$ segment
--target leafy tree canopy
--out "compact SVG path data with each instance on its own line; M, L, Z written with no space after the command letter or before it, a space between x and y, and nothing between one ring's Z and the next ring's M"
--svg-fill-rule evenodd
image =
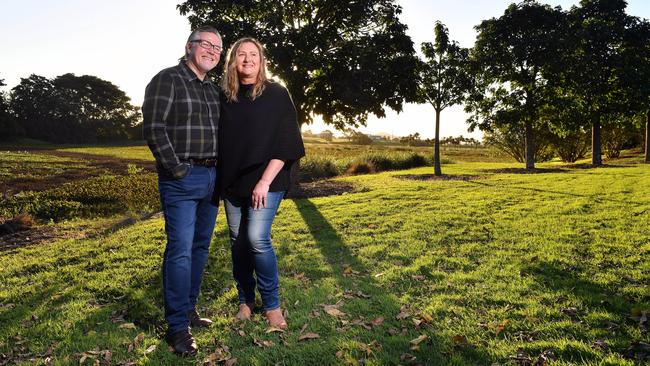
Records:
M385 105L396 111L401 111L403 102L415 100L416 86L414 77L417 64L412 41L406 33L407 27L397 19L402 9L391 0L369 0L349 1L327 0L294 1L286 0L265 0L225 1L189 0L177 6L182 15L187 15L193 27L205 24L214 25L223 34L226 45L244 36L252 36L261 41L266 47L270 71L282 79L293 97L300 123L311 123L313 115L321 115L325 122L341 129L348 125L357 127L366 123L369 112L381 118L385 116Z
M26 78L22 78L20 83L12 89L10 103L17 120L25 131L28 137L38 138L58 142L93 142L99 140L126 138L130 130L139 120L138 108L130 104L130 98L114 84L96 77L87 75L79 76L69 73L50 79L33 74Z

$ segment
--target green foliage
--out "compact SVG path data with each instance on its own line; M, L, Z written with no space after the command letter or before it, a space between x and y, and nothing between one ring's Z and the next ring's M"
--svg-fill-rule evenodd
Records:
M462 103L472 86L472 82L469 71L469 53L468 49L460 47L458 43L449 39L448 29L441 22L437 21L434 28L435 38L435 43L422 43L422 51L426 60L422 63L419 75L419 85L418 92L422 100L432 105L436 111L434 145L434 171L436 175L442 175L440 163L440 114L445 108Z
M517 4L511 4L501 17L485 20L476 27L479 33L472 54L473 60L472 69L475 76L475 88L466 106L466 111L473 113L470 119L471 128L479 128L485 131L493 131L498 127L509 125L508 129L524 129L524 161L527 168L534 168L536 147L534 129L547 128L545 119L540 119L541 112L549 98L549 80L561 66L561 57L550 56L560 54L561 42L567 29L565 16L560 10L531 1L525 1Z
M504 125L491 131L485 131L483 138L483 143L489 146L493 146L510 156L518 162L522 163L526 161L526 154L525 131L524 126L518 125ZM533 158L535 162L541 162L553 159L553 151L549 146L552 139L552 134L548 130L543 127L534 130L534 141Z
M12 217L18 214L28 214L43 221L53 220L58 221L79 217L85 218L109 216L121 213L151 211L159 207L159 201L156 182L156 175L151 173L141 173L136 175L132 174L125 176L102 176L71 183L67 183L59 187L40 192L22 192L17 195L0 199L0 217Z
M570 24L564 55L566 67L559 72L563 81L561 85L563 93L575 99L578 103L584 127L591 126L593 135L592 146L592 164L601 165L602 137L600 132L606 129L612 115L620 114L635 115L647 109L650 96L650 31L650 24L646 21L626 14L627 1L623 0L582 0L579 7L573 7L568 13Z
M590 134L588 131L580 130L565 133L562 137L555 134L550 135L552 148L562 161L572 163L580 159L584 158L590 146Z
M114 84L96 77L87 75L77 76L69 73L50 79L33 74L26 78L22 78L20 83L11 90L11 106L17 121L24 130L27 137L60 143L83 143L126 139L132 129L140 119L138 108L130 104L130 98Z
M333 177L339 175L340 171L335 161L331 157L323 156L312 156L308 155L300 161L300 172L301 176L300 181L307 181Z
M476 181L448 180L421 181L401 178L405 174L428 175L431 168L341 178L357 187L355 191L339 196L283 201L272 232L279 264L282 309L287 309L289 328L285 333L267 332L263 317L257 313L251 322L234 323L238 302L231 272L228 233L224 215L219 214L198 307L216 322L210 329L192 329L201 350L195 358L174 357L162 338L164 322L161 294L161 265L165 244L164 219L150 219L95 238L66 239L0 253L0 352L10 364L39 364L78 365L85 352L88 357L84 364L105 363L101 351L110 350L112 364L197 365L226 347L240 365L295 365L363 363L367 365L407 364L407 352L423 365L514 365L517 354L526 354L535 362L548 349L555 355L554 365L643 365L647 360L625 357L634 342L650 342L641 317L650 307L648 285L650 238L647 223L650 219L650 165L636 164L587 170L570 169L539 174L507 174L494 172L518 168L520 164L488 163L462 163L444 168L448 176L482 176ZM342 314L339 318L326 314L324 305L335 305ZM320 338L298 341L305 333L317 333ZM423 336L427 338L416 347L410 342ZM540 164L540 169L553 168L554 164Z
M392 0L370 0L360 1L316 0L302 1L268 0L218 2L203 0L187 0L178 6L181 15L187 15L193 28L205 24L214 24L230 43L244 36L253 36L265 45L269 62L270 71L285 82L296 106L300 123L310 123L313 115L321 115L325 122L341 129L347 125L354 126L365 125L368 115L372 113L380 117L385 116L385 106L400 112L404 100L414 100L416 88L414 77L417 63L412 41L406 33L407 27L397 19L402 9Z

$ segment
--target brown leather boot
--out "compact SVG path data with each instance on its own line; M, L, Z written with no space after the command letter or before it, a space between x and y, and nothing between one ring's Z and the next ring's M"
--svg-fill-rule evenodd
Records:
M198 347L192 334L187 330L182 330L170 334L168 331L165 337L166 342L173 348L174 352L183 356L189 356L194 355L198 352Z
M207 318L201 318L199 314L196 310L193 310L188 313L188 317L190 322L190 327L209 327L212 325L213 321Z

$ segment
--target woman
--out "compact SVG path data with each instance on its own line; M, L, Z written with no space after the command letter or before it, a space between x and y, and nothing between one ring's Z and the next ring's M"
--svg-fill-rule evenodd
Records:
M270 326L285 329L287 325L280 308L277 262L271 241L270 232L272 223L280 203L290 186L290 171L292 164L305 155L297 119L296 111L288 91L281 85L267 79L266 60L262 46L256 39L244 38L237 41L229 50L222 85L221 115L219 126L219 192L223 199L230 233L234 277L237 284L240 305L237 319L250 319L255 304L255 287L260 291L263 310Z

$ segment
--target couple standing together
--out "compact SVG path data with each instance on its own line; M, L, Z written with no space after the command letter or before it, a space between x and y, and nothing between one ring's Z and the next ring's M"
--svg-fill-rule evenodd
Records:
M250 319L255 303L255 288L260 292L263 311L271 327L287 328L280 306L277 262L270 238L271 226L280 203L290 186L290 168L305 154L295 109L288 90L267 78L266 61L262 45L255 39L243 38L235 42L227 53L221 87L214 84L207 75L219 62L223 47L222 38L216 29L204 25L191 33L185 46L185 55L178 65L160 71L147 86L143 105L144 135L156 160L160 198L164 214L167 239L162 268L164 309L168 328L165 339L177 353L187 355L197 353L197 345L190 331L191 327L209 326L212 322L200 316L195 308L216 220L219 200L223 198L230 235L234 278L237 285L239 304L238 319Z

